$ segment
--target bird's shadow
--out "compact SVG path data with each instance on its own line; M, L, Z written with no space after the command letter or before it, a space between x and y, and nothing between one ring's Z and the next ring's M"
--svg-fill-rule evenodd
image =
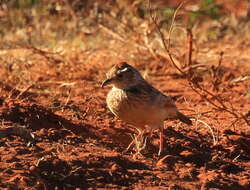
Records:
M76 124L66 119L61 116L55 114L49 109L35 103L27 104L23 103L13 103L10 105L4 105L1 107L0 120L11 123L20 125L33 132L43 129L54 129L58 131L62 130L66 130L80 136L84 138L97 138L96 134L93 129L95 128L90 125L85 123L81 124ZM69 134L66 133L65 135Z
M52 129L56 134L54 134L52 140L56 141L60 139L64 139L67 135L71 135L72 133L82 139L81 141L85 142L87 138L88 139L92 139L97 142L105 148L115 150L121 152L125 149L132 140L130 134L134 133L133 129L125 127L108 126L103 127L91 125L83 121L78 124L71 121L61 116L56 114L49 108L33 103L28 103L22 102L18 103L18 100L9 104L3 103L4 99L0 108L0 120L4 121L4 122L22 126L32 132L43 130L48 130ZM42 137L42 139L46 139L50 134L46 132L46 136Z
M168 127L167 129L164 129L164 149L160 157L161 158L167 155L171 155L177 157L181 160L185 162L191 162L201 166L209 160L211 159L211 156L212 148L210 145L212 144L207 141L207 137L204 135L198 134L192 135L194 136L186 135L183 133L173 129L172 127ZM144 156L149 158L156 157L159 149L159 136L158 132L154 131L150 138L147 133L148 138L147 139L147 145L144 152L143 150L142 152ZM196 137L199 136L199 138ZM154 142L157 141L156 143ZM184 154L186 153L187 155Z

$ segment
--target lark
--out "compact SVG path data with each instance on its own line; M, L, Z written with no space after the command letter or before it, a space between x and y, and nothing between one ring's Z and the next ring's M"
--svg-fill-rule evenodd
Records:
M145 130L154 130L159 129L160 133L160 142L158 155L162 154L164 142L163 138L164 121L172 119L177 119L191 126L192 121L186 116L180 112L170 97L165 95L155 88L148 83L142 76L139 71L132 66L125 62L121 62L113 66L106 74L106 78L103 82L101 86L112 85L112 89L108 92L106 100L108 107L112 113L120 119L131 125L135 127L139 132L138 136L141 136Z

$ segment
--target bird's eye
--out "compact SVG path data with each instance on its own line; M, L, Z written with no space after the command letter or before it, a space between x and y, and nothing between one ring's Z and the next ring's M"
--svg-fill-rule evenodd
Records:
M122 78L123 76L122 72L121 74L120 72L117 76L118 78Z

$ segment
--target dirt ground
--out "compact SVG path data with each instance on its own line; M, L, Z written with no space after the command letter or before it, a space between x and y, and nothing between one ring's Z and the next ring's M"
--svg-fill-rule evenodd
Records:
M250 190L250 184L250 42L250 37L238 35L212 40L194 45L193 56L194 69L192 69L194 89L192 89L186 78L182 76L172 65L169 59L151 54L145 50L135 51L134 47L109 36L110 40L107 47L102 47L89 51L82 49L60 49L56 52L49 49L43 50L32 47L20 47L1 49L0 55L0 189L42 189L75 189L146 189L197 190L201 189ZM105 77L105 72L114 64L121 61L126 61L137 68L152 85L175 100L177 106L184 113L196 119L191 127L176 121L166 121L164 130L165 140L165 148L161 156L157 156L159 140L158 132L154 131L151 137L147 138L145 149L139 155L134 148L127 152L123 152L132 140L131 135L138 133L134 128L114 117L107 108L105 98L110 87L101 88L100 84ZM177 44L172 51L187 49ZM213 94L212 95L196 87L200 86ZM86 35L85 41L90 38ZM224 56L219 57L222 51Z
M236 120L233 115L223 110L216 109L192 90L187 83L186 79L179 76L166 60L131 63L143 73L146 69L149 73L147 78L153 85L174 98L178 107L185 113L207 123L210 127L195 121L192 126L186 126L176 121L166 123L164 132L166 147L161 157L157 156L159 138L156 130L148 141L146 149L139 155L133 150L123 153L131 140L130 134L137 133L134 129L114 117L106 107L105 98L108 88L100 89L100 83L104 76L105 72L115 61L107 62L108 58L102 57L95 60L90 64L81 63L88 55L83 52L70 52L62 57L69 62L50 62L44 57L23 49L3 51L2 56L9 57L16 61L20 60L24 64L14 64L8 67L2 61L1 76L3 80L7 77L16 77L15 73L22 67L23 73L18 73L23 77L23 81L33 78L34 83L26 86L21 82L14 89L11 84L1 82L1 98L0 116L2 123L2 129L6 130L8 127L25 128L25 135L9 130L7 134L1 132L0 147L1 154L0 165L0 189L95 189L99 188L110 189L244 189L250 189L250 129L243 119ZM216 94L220 96L227 105L232 106L236 113L249 113L250 104L249 93L249 80L242 78L250 74L249 60L250 50L249 43L239 45L245 50L239 56L235 50L241 47L233 47L224 54L222 67L224 80ZM202 74L204 85L211 82L204 72ZM233 43L223 41L224 47ZM210 49L216 51L220 43ZM34 137L30 136L29 132L33 133ZM206 45L216 45L212 43Z

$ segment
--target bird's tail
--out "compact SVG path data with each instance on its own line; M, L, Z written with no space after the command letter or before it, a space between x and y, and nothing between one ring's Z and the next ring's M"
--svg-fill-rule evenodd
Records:
M179 112L177 112L177 118L184 123L189 124L187 125L192 125L192 121L189 119L191 118L189 118L183 114Z

